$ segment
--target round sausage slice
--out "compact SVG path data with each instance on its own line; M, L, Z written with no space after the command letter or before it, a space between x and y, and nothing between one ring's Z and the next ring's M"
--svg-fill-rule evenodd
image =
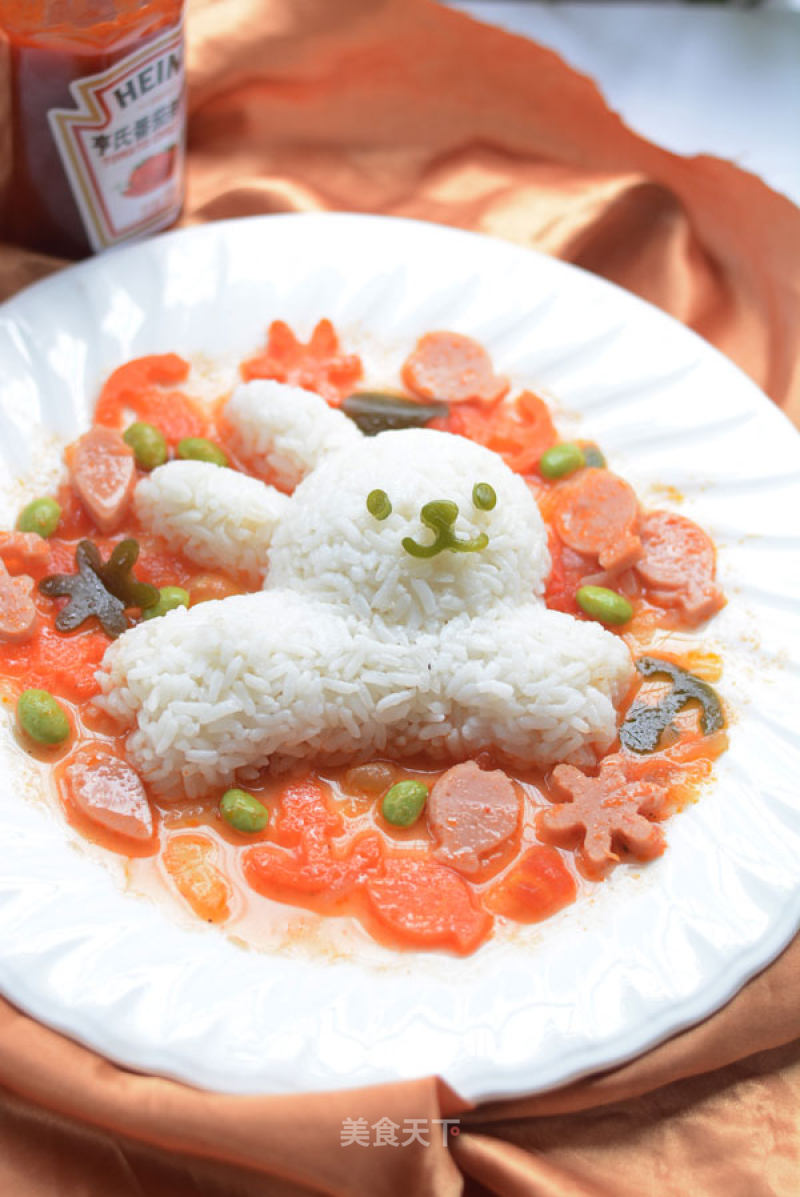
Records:
M402 367L402 380L412 393L424 399L437 399L450 403L473 401L494 403L509 391L509 379L495 375L491 360L485 348L470 337L450 331L435 331L423 335Z
M118 432L101 426L94 426L76 442L72 449L69 464L72 483L87 512L100 530L105 533L113 532L124 516L134 492L136 481L135 461L132 449L126 444Z
M10 644L22 644L33 636L37 621L37 610L32 596L34 583L32 578L26 575L11 577L0 557L0 641Z
M454 766L435 783L427 803L427 823L436 843L435 856L465 874L474 874L479 870L482 857L506 841L514 834L520 820L521 800L514 785L502 770L483 771L472 761Z
M704 531L690 519L673 512L657 510L648 513L642 520L640 531L643 553L635 565L636 572L647 589L648 597L660 606L677 609L689 624L695 625L710 617L724 605L724 596L715 583L715 551L713 543Z
M554 505L554 526L562 541L578 553L596 555L600 566L605 570L619 571L632 565L641 554L641 542L637 533L639 512L638 501L633 490L622 478L601 467L582 470L572 479L558 488Z
M103 745L85 744L77 749L65 771L69 794L76 807L92 821L116 833L137 841L149 840L153 834L153 818L146 792L139 776L127 763Z

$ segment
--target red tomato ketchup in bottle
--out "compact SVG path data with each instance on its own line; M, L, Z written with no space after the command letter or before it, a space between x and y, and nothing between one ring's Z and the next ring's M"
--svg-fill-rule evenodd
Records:
M184 175L185 87L182 0L0 0L0 238L61 256L81 257L168 227L177 219L183 203Z

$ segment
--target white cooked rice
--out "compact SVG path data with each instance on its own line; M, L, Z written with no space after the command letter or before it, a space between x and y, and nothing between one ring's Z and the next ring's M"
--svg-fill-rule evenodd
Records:
M138 483L134 499L136 514L147 529L156 534L171 548L182 551L189 559L207 567L227 569L244 574L256 585L262 580L268 568L268 554L274 529L287 510L290 500L274 488L234 470L199 461L174 461L157 468Z
M327 456L361 441L362 434L353 422L341 412L330 407L320 396L300 388L273 381L257 380L239 385L225 407L225 415L230 425L232 448L252 471L280 488L290 491Z
M615 733L615 709L633 674L630 655L624 643L599 626L546 610L540 598L549 563L544 526L526 485L494 454L464 439L424 429L364 438L326 461L299 486L274 534L267 583L263 592L182 609L132 628L108 649L100 676L105 708L133 730L127 742L131 760L150 783L171 796L200 794L213 785L232 784L236 771L269 764L279 768L298 760L336 763L386 754L401 757L425 752L435 760L465 757L491 746L509 765L583 764L610 745ZM413 559L401 546L404 535L426 544L433 536L418 520L422 504L436 498L454 500L460 509L455 532L465 538L486 530L490 545L476 553L443 552L429 559ZM366 494L378 487L387 491L394 508L388 519L377 522L366 509ZM472 487L488 481L497 492L497 506L489 513L472 506Z
M379 619L410 631L463 614L480 614L497 602L526 602L542 593L550 565L544 522L526 484L494 452L463 438L422 428L381 433L328 458L297 487L288 511L275 532L270 557L270 586L285 586L359 615L363 620ZM407 536L424 545L432 542L433 534L420 520L421 506L434 499L452 499L460 510L453 530L462 541L486 532L490 544L479 552L442 552L431 558L414 558L401 547ZM373 489L384 489L392 505L392 513L381 522L367 512L366 497ZM473 505L472 488L479 482L490 483L498 499L492 511L480 511Z

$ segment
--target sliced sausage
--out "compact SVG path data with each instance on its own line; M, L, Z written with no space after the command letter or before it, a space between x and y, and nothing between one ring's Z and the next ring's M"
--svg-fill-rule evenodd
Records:
M710 617L724 605L725 599L715 582L716 563L714 545L705 532L691 520L674 512L655 510L643 517L640 529L643 553L635 565L637 574L646 587L649 598L659 606L677 609L688 624L695 625Z
M604 758L597 777L589 777L573 766L557 765L552 774L553 789L561 801L539 812L536 823L538 836L546 842L568 846L579 844L577 858L587 876L593 879L601 878L619 858L615 848L621 844L638 860L648 860L663 853L665 846L664 833L654 821L664 816L668 795L668 785L660 780L633 779L629 775L624 756L617 754Z
M136 471L133 450L123 441L121 433L98 425L93 427L76 442L71 451L69 465L72 484L88 513L99 529L105 533L112 532L122 521L132 498L136 482Z
M26 575L10 576L3 560L0 557L0 641L10 644L21 644L31 639L35 630L38 614L33 598L34 580Z
M75 805L87 818L111 831L137 841L149 840L153 834L153 821L151 809L143 783L136 772L109 748L101 744L84 744L77 749L65 772L70 796Z
M492 402L500 399L509 389L508 379L496 375L489 355L481 345L470 337L447 331L434 331L419 338L414 350L403 365L401 374L404 383L414 394L426 399L437 399L452 403L474 400Z
M554 500L553 515L555 529L563 542L578 553L595 555L603 570L622 570L632 565L642 553L642 546L637 531L639 516L638 500L633 490L622 478L602 468L591 468L581 471L572 479L560 486Z
M480 858L509 839L515 832L520 819L521 801L515 786L502 770L482 771L473 760L450 768L434 785L427 804L428 827L437 843L435 856L469 876L480 869Z

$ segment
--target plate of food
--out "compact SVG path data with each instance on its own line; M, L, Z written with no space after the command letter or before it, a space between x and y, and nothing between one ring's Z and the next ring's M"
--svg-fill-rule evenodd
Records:
M797 678L799 435L750 381L697 336L617 287L554 260L485 237L413 222L345 214L298 214L210 224L109 253L35 285L0 309L0 687L4 704L0 737L0 973L3 994L40 1019L123 1064L221 1091L274 1093L334 1089L436 1073L469 1102L532 1093L617 1064L714 1011L785 946L800 922Z

